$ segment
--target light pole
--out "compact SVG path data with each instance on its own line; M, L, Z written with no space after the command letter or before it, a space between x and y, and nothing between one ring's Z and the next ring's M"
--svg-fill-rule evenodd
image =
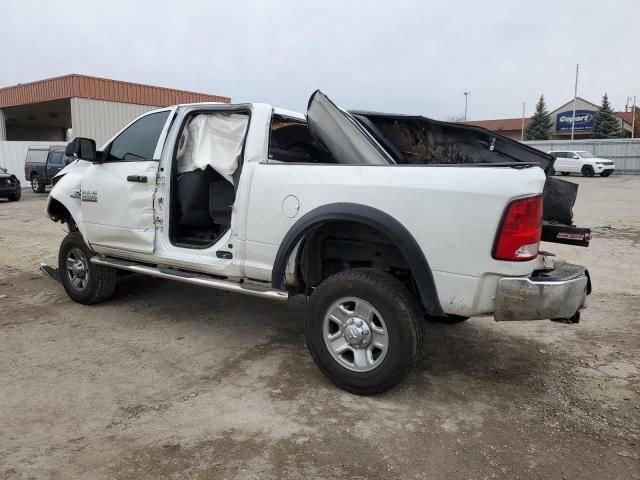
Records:
M525 140L524 139L525 120L525 102L523 102L522 107L522 114L521 133L521 141Z
M636 98L635 94L633 98L632 117L632 131L631 138L634 139L635 137L635 128L636 108Z
M468 91L466 92L464 92L465 98L465 104L464 119L465 124L467 121L468 102L468 96L472 93Z
M576 67L576 74L574 91L573 110L572 120L571 135L571 139L573 142L574 138L575 119L576 109L577 92L578 86L578 82L579 64L577 64Z

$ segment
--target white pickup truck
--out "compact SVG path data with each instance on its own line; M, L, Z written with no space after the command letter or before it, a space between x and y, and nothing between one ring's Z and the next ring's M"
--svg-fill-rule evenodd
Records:
M311 97L306 115L259 104L190 104L155 110L134 120L97 151L93 139L77 138L67 146L67 154L76 159L55 177L46 210L51 220L67 223L69 231L59 250L59 271L44 269L61 280L68 295L77 302L91 304L108 299L116 287L118 272L128 271L277 300L296 294L309 296L305 322L307 346L320 369L338 386L360 395L386 391L405 377L421 354L424 319L453 323L474 316L494 314L496 321L550 319L576 323L591 287L585 267L555 262L553 256L539 251L540 239L588 246L590 231L572 226L571 211L578 186L547 177L554 161L549 155L481 128L436 121L424 117L343 111L319 90Z

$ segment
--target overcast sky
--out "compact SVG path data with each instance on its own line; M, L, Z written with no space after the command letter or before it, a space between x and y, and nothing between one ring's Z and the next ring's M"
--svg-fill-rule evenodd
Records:
M581 63L579 95L598 104L605 90L616 109L622 110L627 96L640 95L640 63L637 46L640 21L640 0L578 1L401 1L234 1L59 1L0 1L3 45L0 61L0 87L71 73L77 73L230 96L235 102L260 101L304 112L309 95L318 87L344 107L419 114L442 119L464 112L464 91L469 91L469 119L520 117L523 101L530 116L537 98L543 93L551 110L573 97L575 65Z

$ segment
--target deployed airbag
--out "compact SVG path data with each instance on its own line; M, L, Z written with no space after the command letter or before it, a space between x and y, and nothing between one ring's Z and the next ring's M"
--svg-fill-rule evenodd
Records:
M215 113L199 114L193 117L184 129L178 145L177 160L177 166L178 174L189 172L199 169L204 171L209 165L229 182L233 184L233 174L238 167L247 130L249 118L248 114L230 113Z

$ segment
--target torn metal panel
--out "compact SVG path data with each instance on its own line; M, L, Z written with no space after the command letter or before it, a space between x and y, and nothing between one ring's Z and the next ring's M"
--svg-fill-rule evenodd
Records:
M342 110L318 89L310 98L307 113L308 128L312 136L318 139L331 153L337 163L367 165L386 165L393 164L394 160L362 126L348 113Z

